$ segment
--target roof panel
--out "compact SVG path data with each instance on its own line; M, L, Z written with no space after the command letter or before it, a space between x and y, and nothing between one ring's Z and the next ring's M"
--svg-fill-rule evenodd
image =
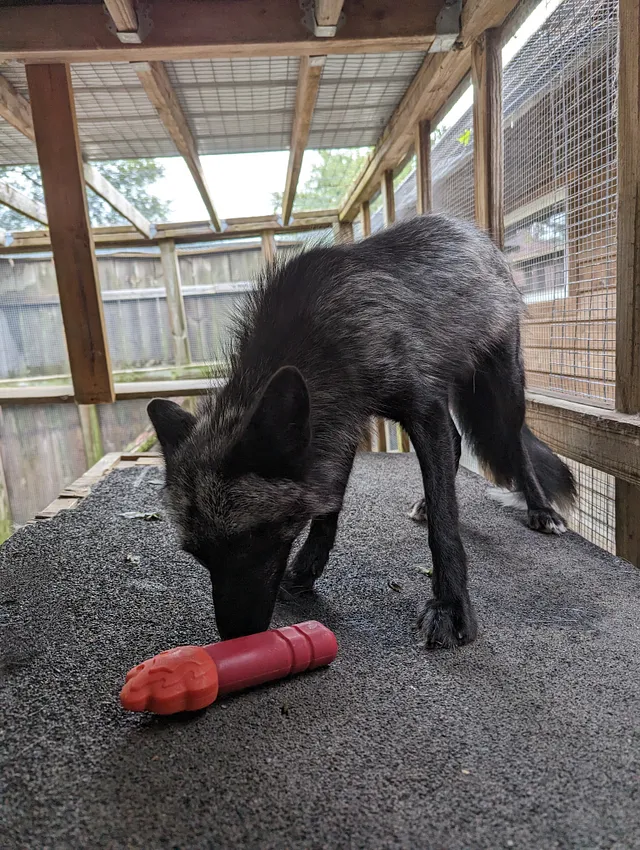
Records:
M300 59L288 57L249 57L245 58L166 62L167 72L202 154L279 150L289 147ZM378 55L328 56L324 67L308 147L345 147L373 145L423 60L425 54L393 53ZM71 66L81 143L85 155L92 160L176 155L177 151L148 98L132 66L127 63L100 63ZM35 160L33 145L7 125L0 125L0 165ZM22 94L28 95L24 67L19 63L7 63L0 69Z

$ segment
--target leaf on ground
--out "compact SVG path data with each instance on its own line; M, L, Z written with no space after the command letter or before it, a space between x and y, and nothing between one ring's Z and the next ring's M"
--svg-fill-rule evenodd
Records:
M433 573L433 570L431 569L418 564L417 566L416 564L416 569L423 574L427 576L431 577Z
M403 587L400 583L393 579L389 579L387 583L388 588L398 593L402 591Z
M119 515L128 519L141 519L147 521L159 521L163 519L160 514L156 512L127 511Z
M135 565L139 565L140 563L140 557L135 555L127 554L125 557L125 561L126 563L130 563Z

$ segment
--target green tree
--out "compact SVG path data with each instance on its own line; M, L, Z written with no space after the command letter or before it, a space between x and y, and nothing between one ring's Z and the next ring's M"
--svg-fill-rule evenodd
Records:
M294 204L295 210L310 210L333 209L339 206L345 195L366 161L367 153L359 149L348 149L346 150L323 150L317 151L321 161L315 163L309 177L303 186L298 189ZM273 211L280 212L282 208L283 193L272 193Z
M154 222L165 221L169 214L169 205L159 199L150 192L152 184L164 176L164 168L154 158L93 163L97 170L115 186L141 213ZM40 201L44 199L39 167L34 165L0 167L0 179L32 198ZM89 188L87 193L90 218L93 226L101 226L127 223L118 213ZM10 232L16 230L33 229L39 225L29 219L4 207L0 207L0 229Z

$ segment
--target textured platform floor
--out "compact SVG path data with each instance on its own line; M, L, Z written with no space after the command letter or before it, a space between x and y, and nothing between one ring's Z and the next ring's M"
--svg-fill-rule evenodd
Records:
M640 573L573 535L553 540L525 529L521 514L504 510L486 499L483 481L463 471L458 480L464 538L471 564L471 586L482 631L477 643L457 652L424 652L412 636L416 605L428 594L426 531L404 517L420 486L415 457L371 455L359 458L351 483L336 550L316 597L297 607L278 607L276 625L317 617L336 630L342 652L332 668L228 699L191 718L167 720L123 713L116 698L126 670L144 658L177 644L210 642L215 635L207 574L178 551L168 522L124 519L121 512L159 508L159 469L115 471L80 508L21 531L0 550L3 653L0 842L3 850L18 848L275 848L279 849L396 848L625 848L640 847Z

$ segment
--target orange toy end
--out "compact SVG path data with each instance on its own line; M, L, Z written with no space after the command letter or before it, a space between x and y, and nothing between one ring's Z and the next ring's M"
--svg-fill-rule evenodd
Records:
M162 653L138 665L127 673L125 684L120 694L120 702L124 709L132 711L149 711L157 714L168 715L183 711L194 711L204 708L214 702L218 694L218 675L215 663L202 646L182 646Z

